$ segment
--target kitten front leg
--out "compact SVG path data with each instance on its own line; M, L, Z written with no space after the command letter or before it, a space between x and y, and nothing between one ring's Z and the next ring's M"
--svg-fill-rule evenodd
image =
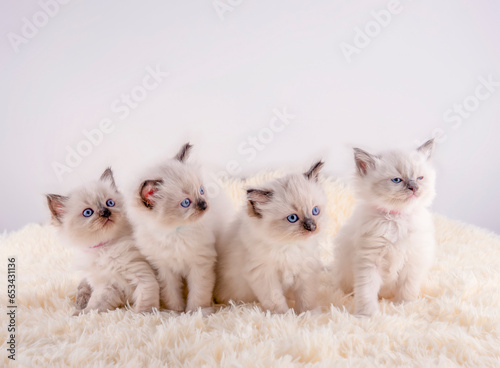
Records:
M160 289L157 279L153 270L145 263L142 270L136 275L138 282L134 292L133 298L135 301L134 310L138 313L150 313L154 308L159 309Z
M183 295L183 285L181 276L172 272L170 269L164 268L159 271L158 280L159 278L160 295L160 299L167 309L181 313L185 311L185 303Z
M396 287L395 303L398 303L410 301L417 299L421 286L425 272L421 268L416 265L412 264L406 264L404 268L400 272Z
M318 288L319 284L319 278L316 273L312 273L304 277L298 279L296 283L296 288L295 295L296 301L294 309L299 314L303 312L311 310L315 310L319 306L318 300L319 292Z
M274 313L286 313L289 309L284 293L283 289L278 277L278 274L274 271L270 270L266 272L253 273L251 282L249 283L263 310L268 310Z
M78 286L77 290L76 303L78 309L81 310L85 308L86 308L92 293L92 289L86 278L83 278Z
M212 301L213 297L213 291L216 277L214 269L214 265L211 263L209 264L192 268L187 278L188 288L189 292L188 294L186 311L195 311L201 306L203 315L207 315L213 313Z
M355 316L370 316L379 310L378 295L382 282L381 276L374 264L370 266L360 267L355 271L354 281Z

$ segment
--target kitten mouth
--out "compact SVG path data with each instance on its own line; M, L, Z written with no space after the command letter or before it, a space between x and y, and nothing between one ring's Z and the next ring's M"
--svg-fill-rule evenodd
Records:
M109 218L107 218L103 224L103 227L107 226L108 224L114 222Z

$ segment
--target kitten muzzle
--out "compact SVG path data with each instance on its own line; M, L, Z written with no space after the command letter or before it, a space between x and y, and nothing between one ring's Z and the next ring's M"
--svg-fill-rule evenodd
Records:
M303 222L303 227L308 231L312 232L315 231L317 226L316 225L315 221L309 218L305 218L307 219Z
M205 211L207 209L208 205L206 201L204 200L198 200L196 205L197 209L201 211Z
M99 216L105 218L109 218L111 215L111 211L109 209L105 208L104 208L99 211Z
M417 183L413 180L409 180L407 184L407 189L411 190L414 194L417 190L418 192L419 187Z

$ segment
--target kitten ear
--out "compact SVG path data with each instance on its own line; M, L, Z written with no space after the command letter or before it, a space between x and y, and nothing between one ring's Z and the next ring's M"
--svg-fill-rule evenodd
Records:
M65 210L65 205L66 201L70 198L54 194L47 194L46 196L49 209L51 211L52 217L55 221L57 225L62 223L62 217L66 211Z
M190 153L191 150L193 146L188 142L189 143L184 144L174 158L181 162L183 162L189 157Z
M311 167L308 171L304 173L304 176L309 180L313 180L317 182L318 181L319 173L323 167L325 162L319 161L314 164Z
M363 150L358 148L354 148L354 155L356 166L361 176L366 175L368 171L368 169L372 169L375 168L377 159L376 156L372 155L369 153Z
M113 173L111 169L111 167L108 167L103 173L100 178L100 180L105 182L109 182L112 188L116 191L117 191L117 188L114 180Z
M163 180L159 179L155 179L157 180L147 180L142 183L139 194L144 204L147 208L153 208L154 204L154 196L157 191L159 186L163 184Z
M427 161L432 155L435 144L435 142L434 138L432 138L417 148L417 151L423 154Z
M262 215L259 206L263 204L267 203L272 200L273 193L271 190L249 189L247 191L248 209L249 215L255 217L262 218Z

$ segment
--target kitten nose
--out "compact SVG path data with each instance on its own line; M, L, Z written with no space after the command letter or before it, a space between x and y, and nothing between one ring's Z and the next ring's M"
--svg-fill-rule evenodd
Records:
M303 223L303 227L308 231L315 231L316 227L314 220L307 218Z
M106 218L110 217L111 215L111 213L109 209L105 208L103 209L99 212L99 214L100 216Z
M199 200L198 200L197 204L197 208L202 211L206 210L208 206L206 201L202 199L201 199Z
M410 180L407 185L407 188L415 193L419 188L417 183L415 181L411 180Z

